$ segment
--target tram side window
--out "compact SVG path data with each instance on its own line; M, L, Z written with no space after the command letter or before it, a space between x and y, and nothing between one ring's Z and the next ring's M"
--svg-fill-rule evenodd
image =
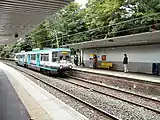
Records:
M58 53L56 52L52 52L52 62L56 62L58 59Z
M34 54L34 60L36 60L36 54Z
M20 59L24 58L23 57L23 55L20 55Z
M49 54L45 54L44 59L44 61L49 61Z
M36 60L36 55L34 54L31 55L31 60Z
M43 61L46 61L46 57L44 53L43 57Z
M34 56L33 58L33 54L31 54L31 60L33 60Z
M44 54L41 54L41 61L44 61Z

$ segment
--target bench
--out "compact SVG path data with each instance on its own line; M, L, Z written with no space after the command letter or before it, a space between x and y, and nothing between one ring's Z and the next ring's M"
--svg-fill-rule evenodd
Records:
M108 69L112 67L113 67L113 63L111 62L102 62L100 66L97 67L100 68L108 68Z

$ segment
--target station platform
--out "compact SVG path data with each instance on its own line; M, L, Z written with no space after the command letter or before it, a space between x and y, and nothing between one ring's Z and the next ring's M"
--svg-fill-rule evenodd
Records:
M105 69L104 70L102 69L97 69L89 68L78 66L79 67L75 66L74 65L73 70L76 70L85 72L97 74L101 75L105 75L110 76L122 78L140 80L150 82L156 83L160 83L160 76L146 74L136 73L129 73L131 72L126 73L118 71L109 70Z
M0 96L1 94L0 103L0 120L90 120L69 106L64 103L42 88L36 84L24 75L13 68L6 65L1 62L0 63ZM4 119L4 116L8 118ZM8 91L5 89L9 89Z
M19 98L17 94L11 84L9 80L1 68L0 69L0 120L30 120L30 116L27 111L25 107Z

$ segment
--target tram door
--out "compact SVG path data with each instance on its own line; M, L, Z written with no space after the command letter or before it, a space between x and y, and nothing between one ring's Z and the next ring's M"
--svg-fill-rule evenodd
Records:
M28 54L28 64L30 64L31 60L31 56L32 55Z
M20 59L21 55L18 55L18 62L20 62Z
M24 64L24 60L25 58L24 57L26 56L22 55L22 64Z
M40 66L40 54L38 54L40 53L36 54L36 65L39 66Z
M93 68L94 58L94 56L97 54L90 54L89 57L89 67Z

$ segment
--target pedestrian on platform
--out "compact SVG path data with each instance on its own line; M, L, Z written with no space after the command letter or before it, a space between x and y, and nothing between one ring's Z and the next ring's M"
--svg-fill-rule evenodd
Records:
M97 67L97 55L95 55L93 59L93 68L96 69Z
M75 54L74 59L74 63L77 67L78 65L78 56L79 55Z
M128 63L128 59L127 54L124 54L123 64L124 66L124 71L125 73L128 72L128 68L127 67Z
M156 31L156 26L157 25L153 24L152 23L150 31L152 32Z

